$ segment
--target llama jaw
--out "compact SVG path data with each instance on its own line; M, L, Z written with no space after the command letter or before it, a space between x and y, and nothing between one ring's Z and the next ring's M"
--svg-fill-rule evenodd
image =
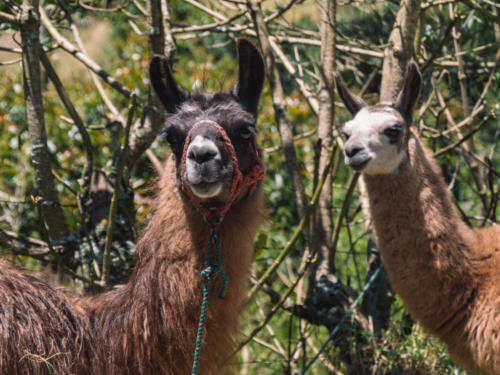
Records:
M222 190L224 184L223 181L207 182L202 181L195 184L189 182L189 187L195 196L201 199L206 199L213 198L219 195Z
M349 166L351 168L358 172L362 171L368 164L371 160L370 156L364 159L360 160L359 159L361 158L356 157L352 158L348 158L346 155L345 160L345 164Z
M185 173L184 177L190 189L194 195L201 199L207 199L216 197L220 194L224 185L224 169L222 162L221 154L218 148L212 140L206 137L198 135L191 142L187 150L187 157L185 161Z

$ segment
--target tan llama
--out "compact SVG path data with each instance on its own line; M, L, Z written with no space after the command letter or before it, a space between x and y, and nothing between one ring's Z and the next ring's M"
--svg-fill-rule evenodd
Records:
M204 220L196 205L209 211L225 208L226 213L217 230L222 246L222 262L229 284L224 299L217 298L221 288L221 278L215 279L211 289L199 368L200 375L223 374L223 366L232 350L233 338L237 328L237 319L245 289L253 248L253 239L263 214L263 198L261 182L254 178L245 186L257 168L262 173L261 156L255 137L258 102L264 79L264 63L259 51L249 40L240 39L238 43L239 76L231 91L212 93L188 93L177 84L164 56L155 56L150 63L150 80L158 96L171 115L167 120L166 136L173 153L166 163L155 202L155 212L137 245L135 268L130 280L122 287L94 297L71 299L61 291L23 273L11 266L0 262L0 375L29 374L154 375L158 374L181 375L191 374L204 282L201 272L205 267L210 224ZM244 182L233 188L236 175Z
M471 229L460 220L438 165L411 127L412 115L421 88L421 76L415 62L409 62L402 89L394 103L385 103L369 106L345 86L339 75L335 78L340 97L354 118L343 126L343 131L347 138L344 148L346 165L361 173L366 183L377 242L393 289L401 296L408 311L426 330L436 336L447 345L452 359L469 371L482 371L488 374L500 375L500 227L496 226L482 229Z

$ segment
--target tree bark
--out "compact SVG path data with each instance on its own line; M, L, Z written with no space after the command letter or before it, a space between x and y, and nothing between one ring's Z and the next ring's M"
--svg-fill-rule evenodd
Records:
M334 94L334 77L336 53L336 0L322 0L320 5L321 13L321 68L321 82L318 92L319 105L318 112L318 139L316 147L317 156L316 181L327 164L328 159L333 147ZM335 254L331 246L332 230L333 225L332 216L332 177L329 173L321 192L316 213L313 222L313 236L314 246L317 250L319 255L318 270L320 274L335 273Z
M69 231L64 214L60 205L57 192L55 189L54 178L51 168L50 155L48 147L44 120L40 73L40 57L41 47L39 38L40 16L38 10L39 0L24 0L21 8L20 25L22 48L22 60L24 89L29 137L33 164L37 186L37 201L40 205L43 218L46 224L52 246L63 246L66 256L72 257L75 246L75 242Z
M381 101L393 101L396 97L401 87L407 64L414 54L413 50L415 34L421 10L421 0L402 0L392 31L389 38L388 45L384 51L384 58L380 98Z
M160 0L161 4L162 23L164 38L164 48L163 53L168 56L171 64L173 64L174 56L176 52L177 48L173 36L171 29L170 22L170 14L168 6L168 0Z

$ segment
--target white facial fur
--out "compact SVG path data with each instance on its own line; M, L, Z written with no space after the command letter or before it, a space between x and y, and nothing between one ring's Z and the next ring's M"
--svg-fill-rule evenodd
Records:
M191 190L199 199L208 199L218 195L223 187L224 183L202 173L203 164L198 163L194 160L188 157L186 159L185 173L184 177L188 183ZM198 135L190 144L187 151L188 156L192 151L199 152L209 152L214 154L211 162L217 162L221 160L221 155L219 150L213 141L208 138Z
M406 154L403 149L396 144L391 144L390 139L383 133L385 129L395 124L401 124L402 119L395 110L391 111L388 107L375 112L374 108L365 107L360 110L352 120L347 122L343 128L344 133L349 136L344 146L344 150L351 148L359 148L363 149L360 153L370 161L361 169L362 173L373 175L380 174L389 174L395 171L396 169L404 159ZM350 157L345 154L345 163L355 169L355 164L360 157Z

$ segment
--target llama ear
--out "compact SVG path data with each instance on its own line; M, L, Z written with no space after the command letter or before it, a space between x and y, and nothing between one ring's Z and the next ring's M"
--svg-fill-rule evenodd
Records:
M178 107L188 96L187 92L179 86L173 76L169 66L167 57L162 55L154 55L150 62L149 72L151 85L153 86L154 90L168 112L175 113Z
M238 39L238 62L239 66L238 79L233 89L233 93L246 110L257 116L257 111L260 95L263 87L265 75L264 61L261 54L255 45L248 39L243 38Z
M413 60L408 63L407 68L403 82L403 87L396 100L394 106L403 116L406 121L410 124L412 121L413 112L420 93L422 78L417 65Z
M366 102L358 96L354 94L347 88L340 75L336 71L335 76L335 80L338 93L340 97L344 103L346 107L352 115L354 117L363 107L367 106Z

